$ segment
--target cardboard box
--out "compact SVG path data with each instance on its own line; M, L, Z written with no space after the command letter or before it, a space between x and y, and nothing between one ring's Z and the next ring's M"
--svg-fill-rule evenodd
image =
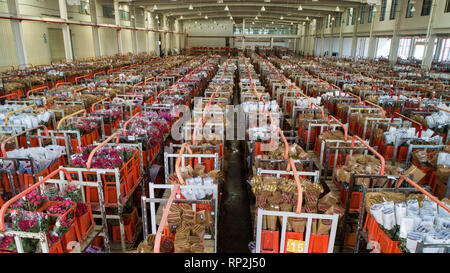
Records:
M439 181L444 184L447 184L450 173L450 166L440 165L438 165L436 173L436 175Z
M403 173L408 176L410 178L415 182L418 183L426 174L421 170L414 165L410 165L412 166Z

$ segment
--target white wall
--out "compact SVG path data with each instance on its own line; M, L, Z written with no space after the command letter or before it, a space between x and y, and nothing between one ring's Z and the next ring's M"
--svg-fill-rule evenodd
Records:
M61 28L61 24L38 22L22 21L23 34L27 53L28 63L36 65L43 64L49 64L51 61L50 49L48 39L48 28ZM73 52L75 59L81 59L95 56L93 40L92 27L88 26L69 25L72 34ZM47 0L43 1L31 0L19 0L19 14L23 16L33 16L59 18L59 9L58 0ZM10 20L0 20L0 36L2 41L0 44L0 66L17 66L16 51ZM117 44L117 37L115 29L99 27L100 45L103 55L113 55L118 53ZM147 52L147 43L150 52L156 52L157 45L158 33L150 31L136 31L137 41L137 52ZM112 0L97 0L97 12L99 16L98 21L99 24L115 24L114 18L107 18L103 16L103 12L102 5L114 6ZM67 6L69 20L77 20L83 22L91 22L91 15L79 13L79 6ZM123 29L121 32L123 53L133 52L132 36L131 31ZM146 23L143 9L137 8L135 13L136 19L136 27L146 28ZM175 46L182 47L181 40L185 39L182 35L173 35L172 42L168 41L170 46ZM6 0L0 0L0 12L8 13ZM150 28L155 27L154 16L152 15L148 24ZM125 26L132 26L131 21L121 20L120 25ZM171 24L167 30L173 31L176 24ZM179 42L175 39L179 36ZM178 31L182 32L182 28Z
M429 16L421 16L422 7L423 1L416 1L415 11L412 18L406 18L407 0L399 0L399 5L397 9L396 19L390 21L390 13L392 0L387 0L386 10L384 18L384 21L380 21L381 6L377 6L377 12L374 12L373 19L373 36L378 37L392 37L396 21L400 19L399 32L399 37L410 36L425 36L427 32L427 28L429 20ZM348 27L346 23L347 19L347 10L343 11L342 18L344 21L342 29L344 40L344 44L342 56L346 56L350 55L351 42L350 42L356 27L356 37L368 37L370 34L371 23L368 22L369 9L367 5L363 24L357 21L361 14L361 8L356 9L356 18L354 26L351 23L351 17ZM436 4L436 8L434 20L432 26L433 34L441 34L446 36L450 36L450 13L444 13L446 0L433 0ZM316 37L320 37L323 30L325 37L339 37L340 27L325 28L325 19L322 28L313 34L311 38L315 40ZM403 8L399 9L402 1ZM325 52L328 48L326 45L324 48Z
M190 35L233 35L233 25L231 20L218 20L216 25L213 20L197 20L197 24L195 24L195 21L187 21L183 22L184 26L184 30ZM188 47L225 47L225 38L198 38L188 37ZM230 39L230 47L232 42Z

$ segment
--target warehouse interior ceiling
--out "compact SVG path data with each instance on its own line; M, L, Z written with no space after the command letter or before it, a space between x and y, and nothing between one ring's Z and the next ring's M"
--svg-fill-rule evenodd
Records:
M376 2L377 1L357 0L346 0L342 1L334 0L320 0L316 1L310 0L264 0L242 1L208 0L200 1L178 0L150 1L146 0L132 0L128 1L120 1L118 3L132 5L146 9L157 14L165 15L171 18L181 20L212 20L228 19L232 20L237 24L242 23L244 18L248 22L254 22L258 24L264 24L272 21L277 24L282 24L301 23L339 13L343 12L345 8L357 7L364 3Z

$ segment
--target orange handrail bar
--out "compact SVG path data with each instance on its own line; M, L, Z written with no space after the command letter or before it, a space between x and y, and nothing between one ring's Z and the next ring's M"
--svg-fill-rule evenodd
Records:
M446 109L444 109L435 105L431 104L429 105L439 110L444 111L448 113L450 113L450 111Z
M324 112L323 108L319 106L313 102L312 102L310 106L311 110L313 105L314 106L320 110L321 111L322 119L324 119Z
M303 192L300 179L299 178L293 159L290 159L289 162L292 167L292 170L294 175L294 179L296 183L297 186L298 196L297 204L296 213L299 214L301 213L303 196Z
M364 102L364 106L365 108L366 104L372 105L373 106L379 109L380 109L380 110L382 114L383 118L386 118L385 112L383 108L380 106L369 101L365 100Z
M187 143L183 143L179 152L179 154L176 160L175 165L175 170L177 177L178 178L181 185L183 185L185 184L184 179L183 179L181 174L180 167L182 155L184 152L185 147L191 155L192 153L192 151Z
M329 83L331 86L337 88L339 91L339 97L341 94L341 88L339 86Z
M48 129L45 125L39 125L37 126L23 131L18 134L11 136L5 140L1 143L1 149L3 157L7 157L6 150L5 145L6 147L7 142L13 139L18 136L28 132L39 128L42 127L44 128L45 135L48 136L49 136Z
M85 74L87 75L83 75L81 76L75 77L75 83L78 84L78 80L84 78L88 78L89 76L89 74Z
M110 97L106 97L98 101L93 104L92 104L91 108L91 112L94 112L95 110L95 105L96 105L102 102L107 100L111 102L111 98Z
M403 176L402 175L396 185L396 188L399 188L401 184L404 180L406 181L412 186L428 197L448 212L450 212L450 208L444 203L439 200L434 196L432 194L425 190L408 177Z
M96 147L93 149L89 155L86 165L87 169L90 169L91 167L92 161L95 154L98 150L114 138L116 138L116 142L117 144L119 143L119 139L120 135L118 133L114 133Z
M20 94L18 93L10 93L2 96L0 96L0 99L7 98L5 99L10 99L14 97L16 97L20 102Z
M117 79L120 79L124 77L120 76L113 79L113 84L117 84L115 83Z
M96 83L95 83L94 87L97 88L97 87L100 83L104 83L104 82L108 83L108 80L106 79L104 80L102 80Z
M395 116L399 116L401 118L409 121L418 125L419 129L418 136L420 138L422 134L423 128L422 124L412 119L401 114L397 112L395 112L392 114L391 123L393 123L394 119Z
M140 117L143 115L141 114L143 113L139 112L137 113L124 123L123 128L123 136L126 136L126 128L129 123L135 118L138 116Z
M380 159L381 165L380 171L380 175L384 175L385 167L385 161L384 157L375 150L357 135L354 135L352 139L351 148L353 148L355 143L356 138L358 140Z
M346 92L343 94L345 94L352 97L357 98L359 100L359 104L362 104L362 100L360 96L357 96L357 95L350 92Z
M60 168L55 170L45 177L40 181L24 190L24 191L13 197L9 200L1 207L0 212L0 230L5 231L6 229L5 222L4 218L7 210L10 205L24 196L33 190L37 188L51 178L57 174L61 171L65 174L68 181L72 181L71 175L70 174L67 170L63 168Z
M31 93L37 92L43 90L47 89L48 91L48 87L46 86L42 86L44 87L41 87L29 90L27 93L27 98L29 98Z
M55 88L57 88L62 85L68 85L72 86L72 83L70 82L59 82L61 83L57 83L55 86Z
M345 140L347 140L348 136L348 134L346 126L336 118L334 116L330 115L328 117L328 125L330 125L330 119L332 119L336 121L336 123L338 123L343 128L344 132Z
M132 88L132 93L135 93L135 90L136 86L144 85L144 82L140 82L135 84L134 84Z
M160 243L163 230L164 227L167 220L168 214L169 212L176 195L180 192L180 185L174 185L174 187L172 190L166 205L163 211L160 224L158 227L156 234L155 241L154 249L154 253L160 253Z

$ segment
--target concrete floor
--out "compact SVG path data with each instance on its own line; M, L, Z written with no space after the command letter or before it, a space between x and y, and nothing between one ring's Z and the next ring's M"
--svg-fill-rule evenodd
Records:
M252 228L250 210L250 201L247 192L247 179L244 154L244 141L232 140L234 141L226 141L226 147L229 152L225 153L225 160L227 164L226 180L222 188L222 199L220 209L218 224L218 245L217 249L218 253L249 253L248 243L253 240ZM239 92L236 87L233 102L234 106L239 104Z

